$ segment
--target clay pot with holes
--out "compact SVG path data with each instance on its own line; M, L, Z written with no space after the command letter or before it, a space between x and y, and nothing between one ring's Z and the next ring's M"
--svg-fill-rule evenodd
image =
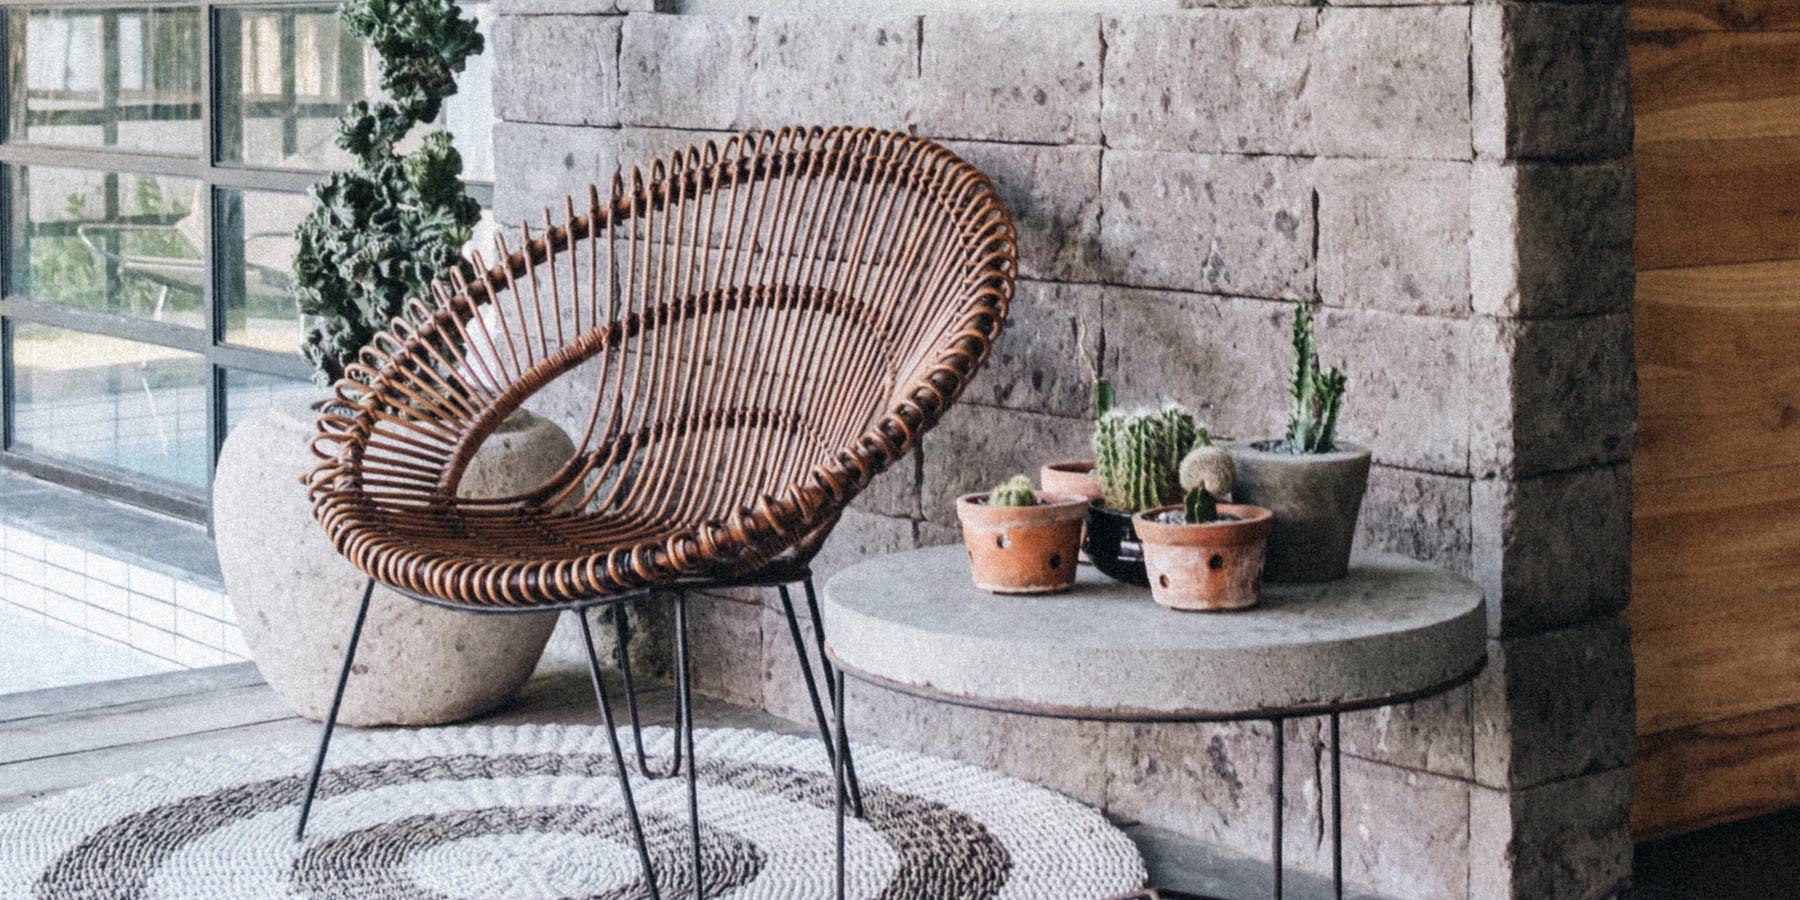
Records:
M1268 540L1274 517L1267 508L1238 504L1218 505L1219 520L1191 525L1184 520L1182 505L1171 506L1140 512L1132 520L1142 543L1146 570L1154 599L1161 605L1175 610L1220 611L1248 609L1260 600Z
M960 496L956 504L975 586L995 594L1044 594L1067 590L1075 580L1079 547L1089 501L1086 497L1072 494L1039 493L1039 503L1031 506L991 506L985 493Z

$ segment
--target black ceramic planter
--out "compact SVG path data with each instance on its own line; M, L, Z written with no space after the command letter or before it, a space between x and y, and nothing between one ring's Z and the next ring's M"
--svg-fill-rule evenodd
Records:
M1144 587L1149 586L1142 548L1131 514L1103 507L1097 502L1090 506L1086 528L1085 549L1094 566L1104 574L1123 583Z

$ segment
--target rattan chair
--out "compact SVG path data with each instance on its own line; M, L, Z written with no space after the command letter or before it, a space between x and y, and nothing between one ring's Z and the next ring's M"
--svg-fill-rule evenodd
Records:
M892 132L840 127L757 133L689 149L589 193L584 211L569 201L566 221L526 229L516 253L499 240L497 266L472 256L473 279L457 272L370 344L335 389L336 405L320 416L314 450L323 460L308 480L316 515L339 551L369 576L302 808L301 835L376 581L419 600L474 612L577 611L626 809L652 897L659 896L583 608L668 596L676 621L677 740L667 772L649 772L639 733L638 764L652 778L687 771L697 891L700 859L685 591L727 585L777 585L830 760L846 777L837 802L861 806L842 724L828 725L787 586L803 584L820 647L823 633L808 564L852 498L876 475L906 455L957 397L999 336L1013 289L1016 260L1014 226L988 178L938 144ZM555 476L528 493L501 499L461 499L457 488L470 459L507 416L559 379L591 398L572 457ZM840 677L820 654L828 697L837 701ZM627 680L626 695L637 725L635 688Z

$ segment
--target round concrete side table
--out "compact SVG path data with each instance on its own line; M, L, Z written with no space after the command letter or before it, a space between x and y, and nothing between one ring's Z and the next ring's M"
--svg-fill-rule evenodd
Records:
M880 557L851 567L828 581L823 599L829 657L841 672L862 681L937 701L1027 715L1124 722L1270 721L1275 765L1272 855L1275 897L1282 895L1283 720L1307 716L1329 716L1331 744L1333 882L1338 897L1343 893L1339 714L1429 697L1470 681L1486 663L1486 617L1481 590L1465 578L1394 554L1359 554L1346 577L1330 584L1268 585L1261 605L1243 612L1191 613L1163 609L1143 589L1122 585L1084 566L1072 591L1050 596L997 596L973 587L962 547L943 546ZM833 698L841 722L845 689Z

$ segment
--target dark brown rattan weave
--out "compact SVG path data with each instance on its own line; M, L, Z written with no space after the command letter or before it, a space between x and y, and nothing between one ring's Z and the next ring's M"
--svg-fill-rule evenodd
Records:
M777 558L810 559L848 502L938 420L985 359L1002 327L1015 282L1015 233L1007 211L986 176L937 144L892 132L842 128L768 131L690 149L614 180L607 199L591 188L583 214L570 199L565 223L525 229L519 252L498 241L499 266L473 255L474 282L455 274L372 342L334 390L339 407L320 416L313 449L325 461L308 477L315 513L339 551L371 577L428 598L486 608L562 605L690 578L748 576ZM523 495L497 499L459 499L457 490L472 456L514 410L561 378L579 387L587 413L574 456L548 481Z

